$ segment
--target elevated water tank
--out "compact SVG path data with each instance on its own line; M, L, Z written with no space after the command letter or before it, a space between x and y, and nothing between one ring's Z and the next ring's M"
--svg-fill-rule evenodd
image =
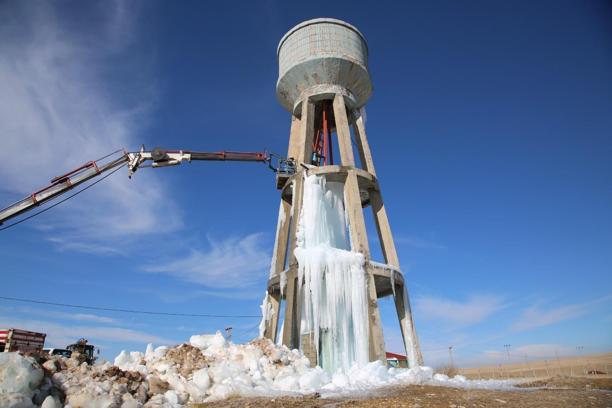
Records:
M371 95L372 89L371 81L367 66L368 50L364 36L353 26L343 21L329 18L320 18L302 22L290 30L280 41L277 52L279 67L279 77L276 88L277 99L289 111L301 115L301 101L306 97L311 97L315 100L328 99L339 93L345 95L349 108L359 108L364 105Z

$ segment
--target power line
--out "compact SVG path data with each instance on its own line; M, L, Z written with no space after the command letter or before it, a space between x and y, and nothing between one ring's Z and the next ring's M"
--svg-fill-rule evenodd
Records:
M121 166L106 175L76 192L53 204L48 207L41 210L31 215L4 227L0 228L0 231L2 231L17 225L28 220L37 216L53 208L74 197L97 184L110 176L122 168L124 167Z
M5 300L29 303L49 305L81 309L116 312L127 313L170 316L191 317L222 318L262 318L258 315L224 315L202 314L175 313L138 310L125 309L105 307L100 307L79 305L59 303L38 300L28 299L0 296L0 299Z

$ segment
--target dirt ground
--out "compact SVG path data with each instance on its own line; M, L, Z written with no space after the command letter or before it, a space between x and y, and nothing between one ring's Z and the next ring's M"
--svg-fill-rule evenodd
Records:
M521 385L515 390L509 391L472 390L435 386L408 386L379 389L376 394L361 398L331 399L322 399L316 395L299 398L235 398L210 404L198 404L197 407L226 407L235 408L250 407L254 408L267 407L326 407L400 407L425 408L442 407L446 408L531 407L535 408L572 407L612 407L612 379L571 378L567 377L556 377L548 379L533 381Z

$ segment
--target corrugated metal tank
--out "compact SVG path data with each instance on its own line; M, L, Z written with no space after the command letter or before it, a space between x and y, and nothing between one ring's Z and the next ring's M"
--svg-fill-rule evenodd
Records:
M368 50L364 36L353 26L343 21L329 18L320 18L303 22L291 29L280 41L277 52L279 67L279 77L276 89L278 101L289 111L300 115L301 101L306 97L312 97L316 100L327 99L338 93L344 94L350 108L359 108L365 104L371 95L372 89L371 81L367 66Z

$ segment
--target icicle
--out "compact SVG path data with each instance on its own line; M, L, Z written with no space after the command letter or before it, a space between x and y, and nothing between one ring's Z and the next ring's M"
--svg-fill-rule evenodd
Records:
M286 271L282 271L280 274L280 283L279 281L281 296L282 297L284 296L284 292L287 282L287 278Z
M270 321L274 314L274 312L272 309L272 305L269 300L269 295L266 290L263 301L260 307L262 314L262 318L259 325L259 338L263 338L265 334L266 324Z
M284 320L283 320L280 327L276 341L276 343L279 347L280 346L282 345L284 329Z

